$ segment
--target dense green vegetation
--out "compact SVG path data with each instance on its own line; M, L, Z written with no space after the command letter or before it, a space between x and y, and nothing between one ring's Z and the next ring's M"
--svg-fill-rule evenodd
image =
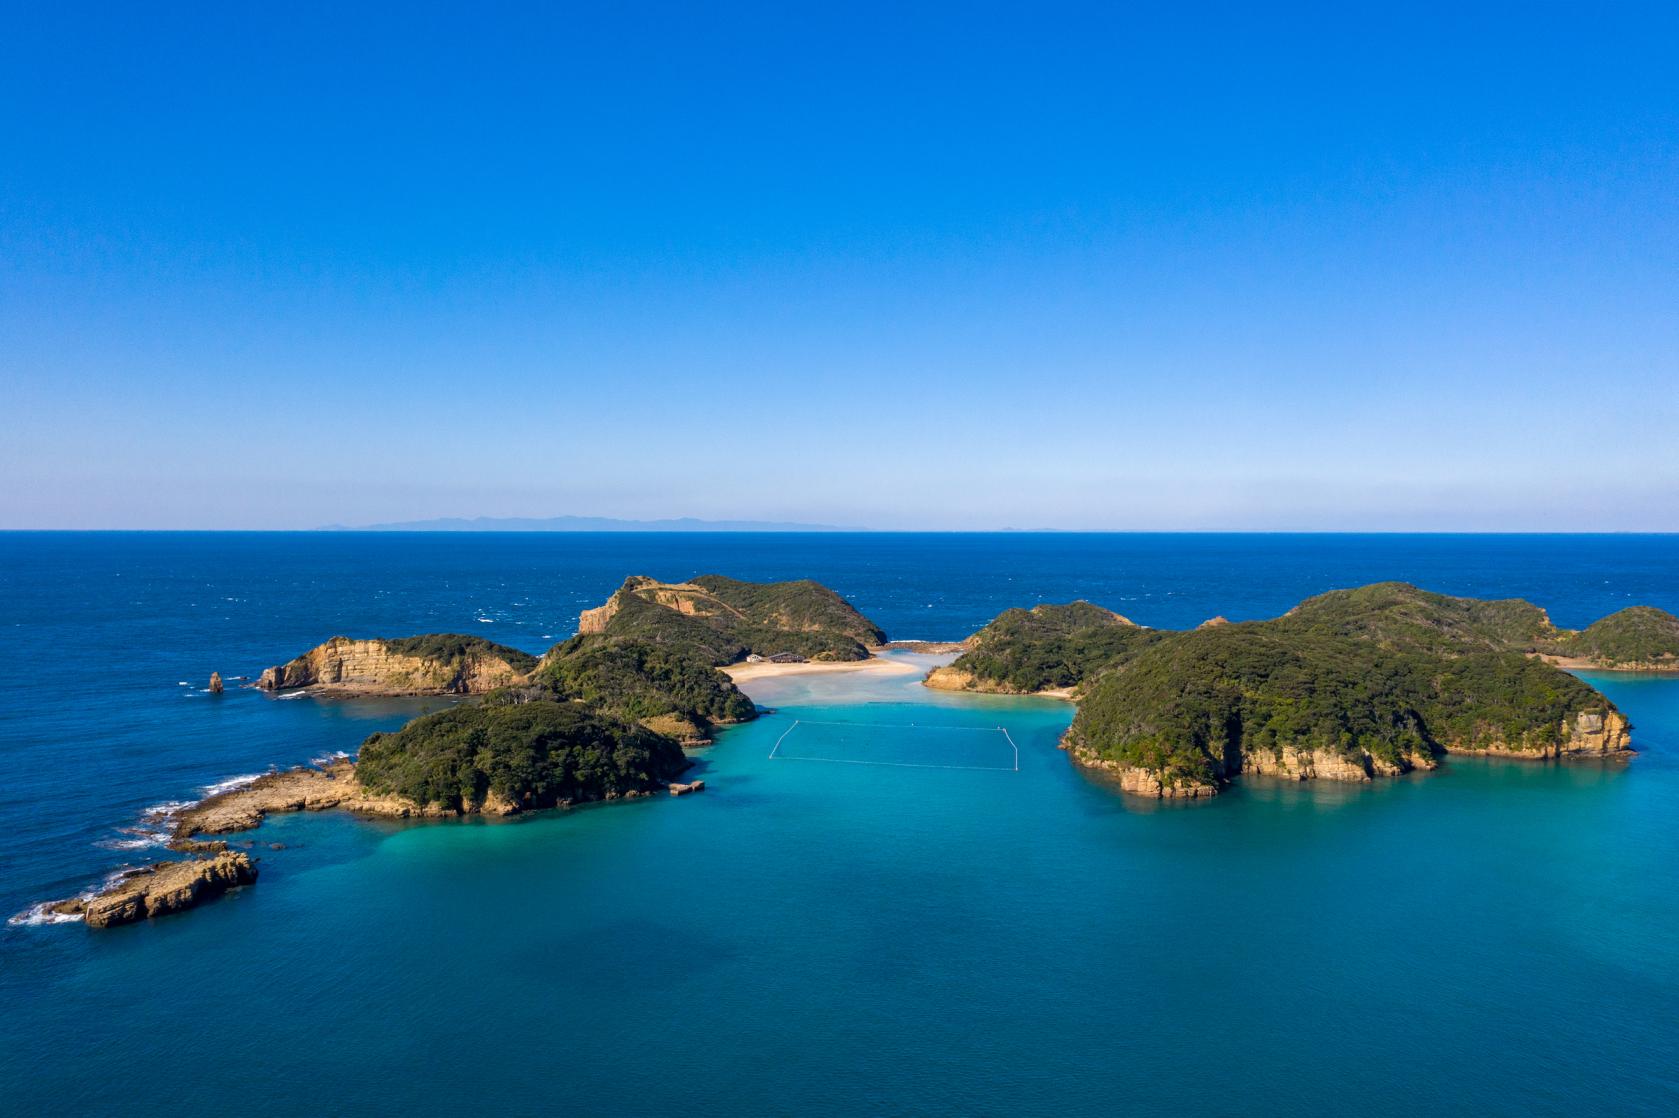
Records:
M1142 628L1109 611L1083 600L1065 605L1044 604L1028 609L1008 609L970 639L970 648L951 665L953 670L966 673L993 689L1023 693L1077 686L1090 676L1117 663L1160 638L1163 634Z
M1580 711L1611 709L1606 700L1576 678L1520 653L1475 651L1457 655L1388 647L1376 640L1296 629L1271 622L1185 632L1142 651L1120 669L1101 676L1086 691L1069 739L1099 758L1161 771L1167 778L1214 784L1240 771L1242 754L1288 746L1356 758L1364 753L1401 769L1451 748L1476 749L1495 744L1528 747L1557 744L1564 735L1564 722Z
M724 673L711 666L702 656L678 647L592 637L575 637L549 652L532 681L550 691L554 697L583 702L592 708L630 720L651 723L685 738L704 737L712 724L743 721L755 717L755 706Z
M500 657L518 672L527 672L536 667L537 658L525 652L478 637L459 634L425 634L419 636L397 639L387 639L382 642L390 653L418 657L451 665L459 665L469 656Z
M835 593L811 581L755 584L710 575L682 585L632 577L613 598L600 630L564 641L539 660L475 637L447 634L385 642L391 651L454 664L473 654L501 656L528 679L490 694L481 703L422 717L392 734L375 734L363 745L356 773L366 788L456 809L475 809L490 801L510 801L528 809L658 788L686 768L679 742L703 738L715 724L754 718L755 706L718 667L749 655L791 653L813 659L856 659L868 656L867 646L884 642L884 634Z
M1451 749L1539 749L1560 744L1578 713L1613 711L1608 701L1583 682L1531 655L1566 651L1611 662L1649 662L1666 651L1679 656L1679 620L1654 609L1625 610L1577 635L1556 629L1540 608L1519 600L1483 601L1431 593L1403 583L1383 583L1314 596L1279 618L1172 633L1139 629L1088 603L1007 611L973 638L970 649L953 666L1000 688L1027 691L1079 684L1082 702L1067 741L1085 756L1150 770L1168 784L1216 785L1241 769L1244 756L1291 747L1402 770Z
M584 802L658 789L688 767L680 747L672 740L634 724L592 713L578 704L553 701L516 702L506 697L479 705L462 706L416 719L395 733L375 733L362 745L356 776L366 788L454 810L477 810L489 799L508 801L528 809L548 807L567 801Z
M886 635L834 592L814 582L750 583L717 576L701 576L685 584L661 584L646 578L631 578L614 596L615 608L604 634L617 640L676 647L699 655L713 665L731 664L751 654L766 656L790 654L814 660L854 660L868 658L868 646L883 643Z
M1562 649L1567 655L1585 658L1608 664L1664 664L1668 661L1679 663L1679 618L1665 611L1645 606L1635 606L1621 610L1602 619L1580 632L1573 634L1563 642Z
M1544 611L1521 599L1487 601L1441 595L1399 582L1385 582L1348 590L1335 590L1308 599L1271 624L1276 630L1315 635L1355 637L1395 649L1454 653L1479 650L1528 652L1543 649L1558 635Z

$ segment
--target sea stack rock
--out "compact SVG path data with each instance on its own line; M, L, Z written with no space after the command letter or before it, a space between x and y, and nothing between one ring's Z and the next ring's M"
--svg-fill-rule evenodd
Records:
M213 671L210 677L208 690L212 694L222 694L224 690L224 686L222 678L218 672Z

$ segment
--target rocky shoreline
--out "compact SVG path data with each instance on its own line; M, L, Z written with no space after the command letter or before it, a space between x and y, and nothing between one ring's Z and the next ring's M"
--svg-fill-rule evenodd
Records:
M257 868L246 853L222 851L214 857L172 862L162 862L122 873L94 895L46 905L45 911L54 916L82 919L90 928L108 928L184 911L257 880Z
M287 662L264 669L253 686L264 691L303 690L319 693L394 696L460 694L474 695L525 682L536 658L480 639L443 634L400 641L335 637Z
M368 791L356 780L354 763L342 758L319 766L302 766L265 775L241 786L211 795L175 814L167 849L199 856L121 871L88 895L37 906L48 919L81 920L91 928L108 928L184 911L255 881L259 872L253 859L244 852L230 850L225 839L204 837L233 834L257 828L269 814L337 810L372 818L401 819L442 819L474 814L506 817L525 811L519 804L493 795L472 809L460 811ZM665 791L673 798L705 790L705 781L670 782ZM644 798L655 794L652 790L605 794L604 800ZM555 805L561 808L573 806L570 800Z
M1072 701L1075 696L1075 687L1046 688L1029 691L1021 691L981 677L953 665L945 665L931 670L922 681L923 685L931 689L944 691L1061 699Z
M1403 754L1397 763L1362 750L1349 755L1322 748L1303 749L1290 744L1272 749L1242 750L1235 774L1293 781L1323 780L1346 783L1360 783L1439 769L1442 756L1474 756L1521 761L1627 761L1637 753L1630 745L1630 726L1618 711L1602 715L1582 711L1566 728L1568 737L1556 743L1530 746L1499 741L1483 745L1444 743L1441 756L1415 751ZM1219 794L1226 782L1206 781L1112 760L1073 740L1070 730L1059 743L1074 764L1129 794L1152 799L1203 799Z

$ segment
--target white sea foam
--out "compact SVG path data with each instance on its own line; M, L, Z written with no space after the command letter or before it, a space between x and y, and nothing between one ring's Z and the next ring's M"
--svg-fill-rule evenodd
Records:
M7 924L15 926L40 926L79 922L84 918L80 915L63 914L49 911L50 906L60 902L50 901L37 904L9 918Z
M169 827L158 825L163 822L162 817L148 825L133 827L119 828L119 834L125 837L102 840L94 844L102 848L112 850L135 850L165 846L170 836Z
M149 822L153 819L166 819L176 816L198 802L194 799L167 799L159 804L155 804L139 814L139 818Z
M8 919L8 924L16 926L39 926L81 922L84 918L79 914L65 914L48 911L61 901L45 901L32 906ZM106 876L99 885L79 893L75 899L85 902L90 901L128 876L133 870L129 867L124 867Z
M312 758L310 763L318 767L323 767L344 760L348 760L351 756L348 752L340 750L321 754Z
M202 787L202 791L205 798L222 794L249 785L269 773L253 773L240 775Z
M127 838L102 840L94 845L104 849L119 851L126 851L144 849L162 846L166 841L166 836L160 835L137 835Z

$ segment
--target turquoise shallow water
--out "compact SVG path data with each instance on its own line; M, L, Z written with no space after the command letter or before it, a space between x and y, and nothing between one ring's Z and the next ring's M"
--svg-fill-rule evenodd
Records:
M934 696L905 676L798 677L756 693L775 713L725 733L700 763L706 793L500 822L395 825L316 815L269 822L259 885L185 916L98 936L77 926L5 928L0 953L0 1109L19 1114L125 1108L186 1114L372 1112L457 1107L521 1113L1310 1114L1670 1114L1679 1108L1679 893L1679 680L1593 677L1635 720L1639 758L1617 767L1455 761L1437 774L1359 787L1249 783L1207 804L1140 805L1078 774L1055 746L1071 708L1048 701ZM139 656L130 726L97 696L9 692L6 749L37 759L28 779L104 773L92 807L7 793L3 882L14 908L84 881L120 855L95 847L145 804L246 769L260 756L289 762L408 716L411 704L278 701L241 691L214 709L167 692L206 649L183 641ZM866 740L837 733L805 744L863 759L990 759L990 727L1007 726L1020 768L903 768L769 757L796 721L875 723Z

